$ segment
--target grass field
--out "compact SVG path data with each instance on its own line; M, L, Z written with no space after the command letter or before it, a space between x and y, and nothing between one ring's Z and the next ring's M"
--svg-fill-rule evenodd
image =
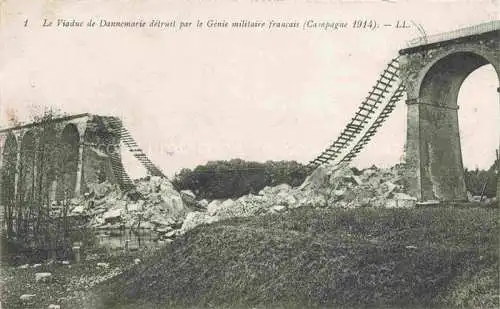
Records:
M235 219L198 227L184 235L146 262L102 284L87 297L83 306L90 308L402 308L499 308L499 208L461 208L441 207L416 209L375 209L371 208L347 210L335 209L316 210L303 208L284 214L242 219Z

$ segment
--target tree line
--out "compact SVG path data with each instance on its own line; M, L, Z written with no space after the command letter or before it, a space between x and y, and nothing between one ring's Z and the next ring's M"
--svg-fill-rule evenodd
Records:
M256 194L262 189L267 186L274 186L284 183L294 186L300 185L305 179L307 175L307 170L306 166L295 161L271 161L261 162L247 161L240 159L211 161L203 165L199 165L192 170L185 168L175 175L172 181L177 190L191 190L198 198L211 200L216 199L235 198L252 193Z
M500 162L498 160L487 170L478 170L480 169L471 170L465 169L465 181L467 190L473 195L477 196L481 196L483 194L484 197L495 197L497 188L497 167Z

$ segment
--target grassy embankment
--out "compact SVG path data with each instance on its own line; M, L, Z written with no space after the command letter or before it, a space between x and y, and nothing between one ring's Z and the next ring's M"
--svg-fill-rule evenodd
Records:
M85 301L87 308L352 308L430 308L497 308L499 304L499 208L446 208L415 209L357 209L351 210L329 209L321 210L297 209L289 213L255 218L235 219L196 228L178 239L147 262L103 284Z

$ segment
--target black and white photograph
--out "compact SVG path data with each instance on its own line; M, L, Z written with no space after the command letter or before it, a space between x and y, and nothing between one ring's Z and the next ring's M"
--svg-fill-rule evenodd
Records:
M500 308L500 2L496 0L406 0L0 0L0 309L369 309Z

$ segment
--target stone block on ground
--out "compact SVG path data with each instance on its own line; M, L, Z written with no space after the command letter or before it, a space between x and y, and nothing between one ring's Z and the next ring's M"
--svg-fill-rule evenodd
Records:
M123 209L111 209L107 211L103 214L103 216L104 222L108 222L118 220L121 218L122 210Z
M199 207L207 209L206 208L208 207L209 203L206 199L203 199L197 202L197 203Z
M34 299L36 296L36 294L24 294L20 296L20 300L23 301L28 301Z
M390 208L410 208L415 207L417 202L417 198L416 198L404 193L396 193L391 198L387 200L387 207Z
M208 215L212 216L216 215L217 211L218 211L222 204L220 200L213 200L213 201L209 203L207 207L207 211Z
M38 282L42 282L46 283L51 281L52 277L52 273L48 272L44 272L40 273L35 273L35 281Z

